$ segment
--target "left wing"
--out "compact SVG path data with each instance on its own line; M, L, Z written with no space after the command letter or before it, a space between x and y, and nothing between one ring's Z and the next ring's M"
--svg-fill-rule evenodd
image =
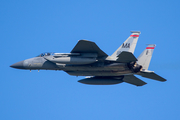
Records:
M85 40L79 40L78 42L71 52L72 53L97 53L98 55L98 57L107 57L108 55L104 52L93 42Z

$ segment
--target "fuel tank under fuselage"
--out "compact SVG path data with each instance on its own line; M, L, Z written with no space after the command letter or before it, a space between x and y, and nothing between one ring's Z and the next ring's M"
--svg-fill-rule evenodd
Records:
M119 78L113 77L104 77L100 76L102 77L91 77L80 80L78 82L85 84L94 85L110 85L122 83L123 82L122 78L123 80L124 76L118 77Z

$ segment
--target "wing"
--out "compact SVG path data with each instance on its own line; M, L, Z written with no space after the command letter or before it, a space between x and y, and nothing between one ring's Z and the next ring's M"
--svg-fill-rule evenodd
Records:
M93 42L85 40L79 40L78 42L71 52L72 53L97 53L98 55L98 57L104 57L109 56L104 52Z

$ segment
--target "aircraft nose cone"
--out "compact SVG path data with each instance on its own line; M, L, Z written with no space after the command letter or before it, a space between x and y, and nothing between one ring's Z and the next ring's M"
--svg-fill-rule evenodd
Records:
M10 67L20 69L25 69L24 64L23 66L24 61L20 61L20 62L15 63L10 66Z

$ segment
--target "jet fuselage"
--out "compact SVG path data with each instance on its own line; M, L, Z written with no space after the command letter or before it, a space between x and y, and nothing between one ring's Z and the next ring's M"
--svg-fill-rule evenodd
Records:
M55 60L56 63L52 62L46 59L52 58L54 56L42 56L44 57L38 56L40 57L36 57L28 59L25 60L11 65L11 67L20 69L33 70L62 70L66 72L71 75L78 76L120 76L126 74L130 74L134 72L128 67L127 63L119 63L107 61L95 61L94 63L88 64L84 64L84 60L81 59L83 58L73 57L72 58L77 60L78 61L82 61L83 64L75 64L74 62L67 64L62 64L65 62L58 62ZM62 57L61 56L62 60L71 59L71 57ZM83 59L87 59L89 58L85 58ZM68 63L68 60L67 61Z
M86 84L99 85L107 85L116 84L120 83L125 82L138 86L142 86L147 83L134 76L139 74L140 76L160 81L167 81L165 79L151 71L148 70L148 69L155 46L155 44L149 44L137 59L134 55L134 51L141 31L132 31L132 33L116 51L110 56L109 56L97 46L94 42L85 40L79 40L75 47L74 47L70 53L43 53L36 57L24 60L14 64L10 67L21 69L30 70L61 70L66 72L70 75L77 76L91 76L78 81L78 82Z

